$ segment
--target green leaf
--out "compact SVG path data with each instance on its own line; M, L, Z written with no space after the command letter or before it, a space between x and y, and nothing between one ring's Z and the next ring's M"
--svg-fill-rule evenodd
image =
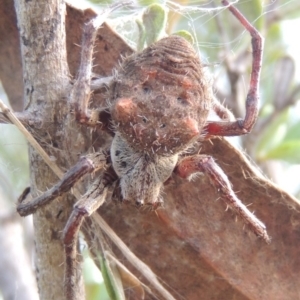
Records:
M238 8L240 8L247 18L251 23L255 21L254 25L260 32L264 26L264 18L258 17L261 16L263 7L261 0L251 0L253 1L246 2L245 1L241 7L240 7L237 5Z
M85 257L84 262L83 273L84 271L84 279L86 284L98 284L104 281L103 280L100 270L96 267L96 266L94 262L88 255L87 251L84 251L83 253Z
M108 293L107 293L103 278L100 271L96 266L93 260L89 257L87 249L86 248L83 252L84 260L83 272L84 276L85 286L86 295L86 299L93 299L110 300Z
M145 7L153 4L159 2L156 0L139 0L138 2L141 6Z
M144 13L142 18L145 29L146 42L148 46L157 41L165 35L165 30L167 22L167 12L168 12L167 8L162 6L162 5L157 4L153 4L148 7L147 8Z
M97 300L101 299L102 300L110 300L110 298L106 291L106 289L104 283L100 284L95 284L87 284L85 285L86 299L94 300L98 299Z
M173 34L173 35L177 35L182 37L188 41L189 43L193 45L195 41L194 40L193 36L188 31L184 30L179 30L181 31L178 31L174 33Z
M282 143L277 147L271 150L267 153L266 154L264 158L265 160L269 159L273 159L284 160L291 163L300 163L300 140L290 140Z
M139 19L137 19L136 22L138 28L139 34L138 33L137 50L138 52L143 50L145 45L146 37L146 33L145 28L141 20Z
M109 262L104 256L99 256L99 258L101 266L101 270L107 291L111 299L112 300L125 300L125 296L124 292L121 278L117 268L113 262Z
M289 111L287 108L283 113L272 122L271 123L261 135L256 148L256 155L258 160L264 160L266 153L267 153L278 146L284 139L286 135L288 129Z
M295 140L300 140L300 121L299 121L293 125L289 128L284 140L286 141Z

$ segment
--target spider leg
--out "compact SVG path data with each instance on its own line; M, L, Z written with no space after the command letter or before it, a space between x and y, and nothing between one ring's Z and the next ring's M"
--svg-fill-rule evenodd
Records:
M70 97L72 102L71 104L75 111L75 115L76 119L79 123L93 126L97 125L98 119L95 115L95 112L88 111L88 106L91 94L91 84L93 61L93 51L98 29L104 21L104 16L107 16L108 12L106 10L104 13L94 18L84 25L82 42L81 47L81 60L77 78L72 89Z
M76 291L78 284L75 280L77 278L76 274L78 270L77 255L77 244L78 234L83 221L100 207L105 200L108 188L113 184L116 179L116 175L108 170L99 178L94 182L88 192L75 204L71 215L65 227L63 234L63 238L65 253L65 294L67 300L71 300L75 299Z
M228 109L222 105L215 97L213 98L212 107L213 111L223 120L227 121L231 121L235 119L235 118L229 109Z
M175 172L178 175L183 178L190 178L194 173L202 172L209 176L211 182L217 189L220 194L221 192L222 198L226 204L236 212L250 227L253 232L257 235L262 238L268 243L270 243L270 238L267 233L265 225L249 211L245 205L239 200L233 191L230 183L227 177L222 170L214 161L212 157L205 155L196 155L183 158L176 167Z
M59 196L69 191L74 185L78 181L87 173L91 173L98 170L103 168L107 163L107 153L103 151L94 153L81 158L76 165L75 165L69 170L68 170L60 181L50 189L40 196L36 198L28 203L20 203L17 208L18 213L22 216L26 216L35 212L40 207L48 203Z
M91 20L84 25L81 49L81 60L77 78L71 91L70 97L72 110L74 110L76 120L81 124L94 127L104 124L105 130L106 128L107 114L102 114L103 109L95 110L88 109L88 107L92 91L104 85L108 85L113 78L114 77L107 77L92 81L93 55L95 42L97 37L97 31L111 12L120 7L130 4L130 1L125 1L112 5L101 14ZM102 119L103 115L105 119Z
M204 129L204 133L208 135L217 136L233 136L242 135L246 134L251 131L256 121L258 114L258 101L259 97L258 93L259 87L259 81L261 69L263 49L263 38L260 34L249 22L241 13L240 11L233 6L230 6L230 4L227 0L223 0L222 3L227 6L229 6L228 8L231 12L240 22L244 27L250 34L252 38L252 69L249 89L246 100L246 114L244 119L240 119L233 122L208 122Z

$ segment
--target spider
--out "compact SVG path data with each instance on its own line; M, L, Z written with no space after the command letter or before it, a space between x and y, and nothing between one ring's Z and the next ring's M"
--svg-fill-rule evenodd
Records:
M41 196L28 203L19 203L17 210L23 216L34 213L38 208L71 189L78 180L88 173L102 170L83 197L76 203L64 231L63 236L66 258L66 297L72 299L72 271L75 262L77 237L83 220L97 210L105 200L108 192L113 190L113 197L127 203L134 203L137 207L145 206L155 210L164 205L161 193L164 184L173 174L189 180L197 173L204 173L209 177L212 184L217 188L228 207L232 208L249 226L254 233L269 243L270 239L263 223L254 216L236 196L227 177L220 168L209 155L200 154L189 156L188 152L197 142L217 136L239 136L250 132L257 118L258 112L258 90L263 47L263 39L258 32L233 5L226 0L221 1L240 22L252 37L253 58L250 85L246 101L246 115L244 119L231 121L231 113L214 98L197 54L190 43L183 38L175 35L164 38L142 51L124 59L121 66L109 84L108 97L109 106L99 110L88 110L90 94L93 48L97 31L100 25L98 17L86 23L83 36L80 72L70 96L76 119L79 123L107 131L114 137L110 149L104 149L81 158L78 163L65 174L61 181ZM214 110L222 121L208 121L209 110Z

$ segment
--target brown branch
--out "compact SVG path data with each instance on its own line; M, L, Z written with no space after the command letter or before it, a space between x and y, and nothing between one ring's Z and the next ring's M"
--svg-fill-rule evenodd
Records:
M25 126L28 127L36 127L36 128L40 127L41 123L41 120L37 120L37 118L30 116L30 114L26 112L16 112L14 114L15 116L19 121L21 123ZM13 124L6 115L5 113L1 112L0 113L0 124ZM0 101L3 103L1 100Z
M36 118L43 120L39 129L43 134L39 136L43 143L45 149L45 153L49 153L61 166L66 165L67 160L53 150L58 149L62 152L71 148L66 145L71 134L66 130L64 133L67 137L59 133L59 129L65 121L65 117L69 112L66 101L70 87L69 72L67 61L65 20L66 8L64 1L49 0L34 0L30 1L20 0L15 0L15 6L20 36L24 89L25 93L24 97L27 104L27 110L29 114L34 114ZM69 196L59 205L52 203L42 208L33 216L35 231L36 253L37 280L41 299L52 299L63 300L64 267L63 262L64 253L61 235L72 207L72 203ZM57 176L50 170L40 158L34 149L30 147L29 152L31 179L31 194L36 197L37 191L46 191L49 185L57 180ZM76 292L77 299L84 299L83 282L80 265L78 265ZM73 159L71 154L68 159ZM55 147L51 146L54 142Z

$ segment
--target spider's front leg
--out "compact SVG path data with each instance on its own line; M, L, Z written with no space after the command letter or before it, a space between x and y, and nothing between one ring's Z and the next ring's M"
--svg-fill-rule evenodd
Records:
M101 152L89 154L83 157L71 168L67 171L61 180L50 189L40 196L31 201L27 203L20 202L17 208L18 213L22 216L26 216L35 213L38 208L51 202L51 201L69 191L82 177L88 173L91 173L103 168L107 164L107 160L108 154L106 151L99 151Z
M74 287L76 285L75 278L77 278L76 273L78 269L76 260L77 252L77 238L80 227L85 217L90 215L102 204L105 199L106 193L109 187L117 178L112 168L108 168L92 185L88 192L75 204L73 211L64 230L63 237L65 252L65 292L68 300L75 300L76 290ZM21 216L25 216L34 213L40 207L48 203L59 196L69 191L74 185L78 181L86 174L94 172L108 166L108 154L105 150L100 152L87 155L86 157L82 157L76 165L71 168L55 186L29 203L20 203L17 208L18 211Z
M252 57L252 69L249 89L246 100L246 114L244 119L237 120L233 122L207 122L207 124L204 128L204 133L210 136L234 136L243 135L249 133L253 127L256 121L258 114L259 84L259 80L261 71L263 48L263 38L257 30L249 22L241 13L240 11L233 6L230 6L230 4L227 0L223 0L222 3L227 6L231 12L240 22L244 27L250 34L252 38Z
M250 227L253 232L257 235L262 238L268 243L270 243L270 238L267 233L265 225L250 212L247 208L237 197L233 191L230 183L227 177L222 170L214 161L212 157L205 155L196 155L183 158L176 167L175 172L178 175L183 178L190 178L194 174L199 172L204 173L209 176L211 182L217 189L222 196L222 198L228 206L234 210Z
M97 178L88 191L74 206L71 216L69 218L63 233L63 238L65 253L65 294L67 300L71 300L76 299L76 285L79 284L75 281L78 277L76 274L78 269L77 254L77 246L78 234L83 221L87 217L97 210L103 203L106 197L108 188L114 183L117 178L115 173L111 167L108 170L104 172L100 178Z

